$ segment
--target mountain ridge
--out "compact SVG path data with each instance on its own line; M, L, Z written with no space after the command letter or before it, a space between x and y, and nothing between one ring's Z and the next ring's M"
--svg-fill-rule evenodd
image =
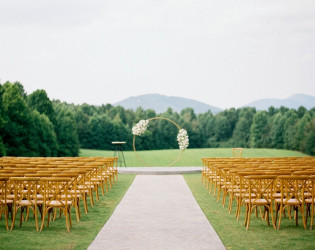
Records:
M185 108L189 107L194 109L195 113L203 113L209 110L214 114L218 113L224 110L218 107L214 106L195 100L187 98L173 96L169 96L158 94L143 94L145 95L132 96L122 100L113 104L115 106L119 105L127 109L131 109L135 110L141 106L144 110L151 109L155 110L157 113L161 113L166 112L169 107L178 113ZM260 99L249 103L240 107L254 107L258 110L267 110L271 106L278 108L282 106L289 108L298 109L301 105L308 109L315 107L315 97L310 95L302 94L294 94L287 98L281 99L274 98L270 98Z
M214 114L222 111L222 109L202 102L187 98L177 97L173 96L169 96L158 94L143 94L145 95L132 96L123 100L113 104L115 106L119 105L124 107L124 108L136 110L140 105L144 109L154 109L157 113L161 113L166 112L169 107L173 109L173 111L179 112L185 108L189 107L194 109L195 113L203 113L209 110Z
M290 97L282 99L272 98L259 99L241 107L254 107L258 110L266 110L271 106L278 108L282 106L289 108L297 109L301 106L303 106L307 109L311 109L311 108L315 107L315 98L314 96L298 93L300 94L295 94L290 96Z

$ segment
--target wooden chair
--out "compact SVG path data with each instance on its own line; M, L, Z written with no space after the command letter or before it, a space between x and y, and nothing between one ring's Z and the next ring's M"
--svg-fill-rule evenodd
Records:
M3 213L4 213L5 219L6 229L9 230L9 225L8 220L9 208L12 211L13 200L7 199L7 189L8 177L1 177L0 175L0 218L1 218ZM12 218L12 213L11 216Z
M80 178L78 173L68 172L64 172L66 173L61 173L55 174L51 177L67 177L74 178L72 184L73 185L69 185L68 195L67 200L72 201L72 206L75 208L77 221L79 222L81 218L80 207L80 199L83 197L81 193L77 188ZM65 201L65 195L62 195L61 199L62 197ZM55 220L55 215L54 218Z
M298 225L298 210L302 214L304 227L306 230L306 224L304 208L305 204L305 197L304 199L305 188L308 180L308 176L287 176L283 175L278 177L280 181L281 198L275 199L275 204L276 214L275 223L277 223L278 213L280 213L279 218L277 229L280 229L281 222L281 218L286 208L292 209L295 211L295 215L296 225ZM290 213L289 214L289 218L291 218Z
M28 209L25 211L27 212L26 217L27 219L29 209L32 209L35 219L36 230L39 231L38 216L37 210L39 206L41 212L41 207L44 201L38 199L38 183L40 179L39 177L11 177L10 182L13 187L14 191L14 195L13 216L11 230L13 230L15 223L15 219L19 209L20 209L20 226L22 226L22 222L24 219L24 214L23 216L24 209Z
M311 192L312 196L306 199L305 198L306 208L306 223L307 225L308 216L310 216L311 217L310 230L312 230L313 224L314 215L315 197L315 176L311 176L309 181L309 185Z
M240 158L242 157L243 149L244 148L232 148L233 157Z
M260 207L264 207L263 217L261 216L263 220L266 220L268 225L270 225L269 220L269 214L271 214L272 219L272 223L275 229L275 225L273 215L273 190L276 176L259 175L253 176L244 176L244 178L248 183L248 194L249 192L248 198L244 200L246 207L245 225L247 230L248 230L250 224L250 220L251 214L254 208Z
M46 214L48 214L47 227L49 227L50 220L50 216L54 208L60 208L63 212L65 216L66 220L66 227L68 232L70 232L70 227L72 226L71 215L71 211L72 201L68 199L68 191L74 180L74 178L64 177L49 177L45 178L41 178L41 180L44 184L44 191L43 218L40 230L42 231L43 227L44 227Z

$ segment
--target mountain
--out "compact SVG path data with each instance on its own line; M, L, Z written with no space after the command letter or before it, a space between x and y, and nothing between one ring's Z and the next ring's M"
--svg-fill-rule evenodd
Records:
M258 110L268 110L269 106L274 106L275 108L279 108L280 106L284 106L288 108L298 109L300 106L304 106L308 110L314 107L315 107L315 97L313 96L302 94L296 94L284 99L262 99L255 101L243 106L244 107L254 107Z
M223 110L221 109L195 100L184 98L171 96L167 96L158 94L146 94L128 98L113 104L115 106L119 105L127 109L131 109L136 110L140 105L144 110L148 109L152 109L156 111L156 113L162 113L166 111L170 107L175 111L179 113L182 109L189 107L194 109L195 113L203 113L209 110L214 114L215 114Z

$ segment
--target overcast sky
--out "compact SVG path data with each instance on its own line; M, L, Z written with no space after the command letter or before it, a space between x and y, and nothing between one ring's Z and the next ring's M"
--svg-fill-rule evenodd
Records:
M130 96L152 93L195 99L220 108L239 107L257 99L266 98L286 98L295 93L302 93L315 96L315 0L309 0L166 0L0 0L0 83L20 81L28 94L37 89L45 89L50 98L77 104L87 103L97 105L117 102Z

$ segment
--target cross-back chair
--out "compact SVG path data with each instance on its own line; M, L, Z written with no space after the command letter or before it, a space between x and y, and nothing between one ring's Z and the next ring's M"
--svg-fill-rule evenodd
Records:
M295 213L294 217L297 225L298 225L298 212L302 213L302 218L304 227L306 230L306 224L304 208L305 206L305 196L304 198L306 184L309 178L308 176L287 176L283 175L278 177L280 181L280 185L281 197L276 199L275 200L275 204L276 214L275 223L277 223L279 213L279 221L277 227L278 231L280 228L282 216L285 209L288 208L290 212L292 208ZM289 219L291 217L289 211Z
M28 218L29 209L32 209L35 218L35 222L36 230L39 231L38 214L37 210L40 209L40 213L42 210L41 208L44 200L38 199L38 185L40 178L38 177L10 177L10 183L12 186L14 191L14 195L13 216L11 230L13 230L15 223L16 216L20 208L20 226L22 226L22 221ZM26 211L26 215L24 217L24 210Z
M66 221L66 227L68 232L70 232L70 227L72 226L71 215L71 210L72 202L73 201L69 200L68 191L74 180L74 178L68 177L49 177L45 178L41 178L41 180L44 184L44 197L43 218L40 230L42 231L45 223L45 218L48 214L47 223L48 228L51 219L50 217L52 213L54 208L58 208L62 210L64 214Z
M272 223L275 229L273 213L273 200L274 184L277 176L257 175L253 176L244 176L244 178L247 182L248 188L248 197L244 201L246 205L246 209L245 224L247 230L249 229L251 214L254 208L260 207L259 208L263 207L264 211L261 215L261 220L266 220L268 225L270 225L269 220L270 213L272 218Z

